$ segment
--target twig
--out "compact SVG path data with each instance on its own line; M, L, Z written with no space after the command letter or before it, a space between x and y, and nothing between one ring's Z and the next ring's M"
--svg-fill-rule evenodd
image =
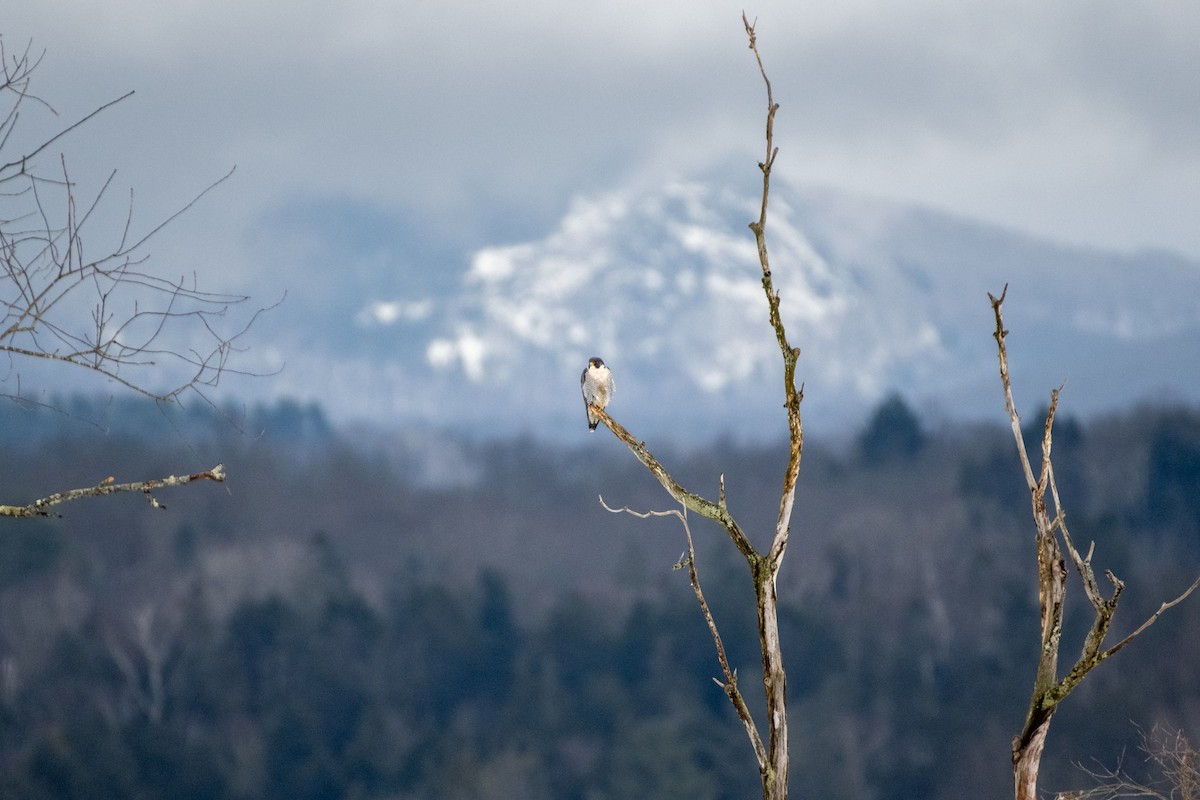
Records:
M1161 603L1159 609L1136 629L1122 640L1103 653L1101 658L1107 658L1121 649L1155 622L1163 612L1183 601L1195 591L1200 584L1200 576L1188 589L1171 601Z
M1020 424L1020 418L1013 400L1005 340L1009 332L1004 327L1001 309L1007 294L1008 284L1006 283L1001 294L998 298L990 293L988 295L995 315L996 329L993 335L997 342L998 348L999 368L1004 392L1006 409L1018 446L1018 455L1025 474L1027 484L1031 490L1037 486L1025 446Z
M127 99L134 94L133 89L125 94L100 106L51 137L34 149L15 160L0 166L0 176L6 171L18 166L25 168L29 161L56 141L72 131L82 126L93 118L109 108Z

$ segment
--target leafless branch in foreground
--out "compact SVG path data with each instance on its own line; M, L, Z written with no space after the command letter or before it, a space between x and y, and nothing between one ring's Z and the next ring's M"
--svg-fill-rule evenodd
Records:
M88 497L100 497L121 492L142 492L151 506L160 509L167 508L153 497L152 491L162 488L180 486L197 480L207 480L220 483L225 481L226 477L223 465L217 465L208 471L180 476L171 475L163 478L117 484L111 476L96 485L59 492L34 501L24 506L0 505L0 517L44 517L57 516L48 509L60 504Z
M713 679L729 698L744 725L760 764L767 760L767 753L752 717L738 688L736 671L730 667L723 641L701 587L695 561L694 545L685 507L683 511L675 509L663 511L638 512L627 507L611 508L600 495L600 504L608 511L614 513L627 513L642 519L653 517L673 516L679 519L685 533L687 549L685 554L675 568L687 567L692 587L711 634L724 680Z
M723 478L716 502L684 489L646 447L602 409L593 407L594 415L621 441L685 510L694 512L721 524L748 565L754 586L765 698L767 735L764 740L741 700L732 672L726 675L724 687L746 728L758 761L764 800L786 800L790 773L786 680L778 624L777 578L787 547L803 443L800 406L804 393L796 387L795 372L800 350L789 344L780 312L780 296L774 289L765 236L771 173L778 151L773 142L774 120L778 107L758 49L755 27L743 13L742 22L767 92L766 155L758 165L763 177L760 214L749 226L755 237L769 321L781 352L784 402L789 429L789 455L784 473L778 514L769 549L764 553L758 551L727 509Z
M23 52L9 53L0 35L0 356L0 384L7 384L0 396L41 405L23 396L20 367L46 363L71 365L92 371L124 387L158 401L172 401L191 391L208 401L205 391L218 385L223 376L243 373L231 361L243 349L239 343L264 309L245 313L248 296L202 290L195 276L164 277L146 269L148 242L232 175L232 170L149 228L134 224L133 192L113 216L106 201L116 177L111 172L96 191L84 195L68 170L66 157L60 153L48 168L40 159L51 158L51 148L99 114L132 96L131 91L44 136L35 136L32 145L17 144L13 135L25 109L57 115L51 105L31 92L32 76L41 59L28 45ZM94 486L55 493L25 505L0 505L0 517L54 516L50 509L62 503L121 492L142 492L153 507L163 508L151 492L199 480L225 481L221 465L206 472L119 484L112 477Z
M1030 495L1036 535L1041 636L1038 664L1028 712L1022 731L1011 741L1016 800L1036 800L1038 772L1050 723L1058 706L1090 671L1120 650L1150 626L1166 610L1183 601L1200 585L1200 578L1175 599L1162 604L1158 610L1130 634L1107 649L1103 646L1125 584L1110 571L1105 573L1113 589L1107 598L1097 582L1091 562L1094 546L1083 557L1075 547L1058 494L1051 458L1053 425L1062 386L1052 391L1042 437L1042 457L1036 472L1028 454L1012 393L1002 309L1007 291L1007 284L999 297L989 294L996 325L993 335L997 343L1000 373L1007 411ZM1064 677L1058 677L1058 661L1064 613L1067 574L1058 537L1059 533L1096 614L1078 659ZM1053 516L1047 506L1047 490L1053 503Z
M18 388L8 396L20 397L20 362L47 361L81 367L155 400L172 400L189 391L200 393L217 386L224 375L242 372L230 361L242 348L240 342L263 309L245 313L248 296L201 290L196 275L167 277L146 270L148 242L232 175L232 170L144 232L135 231L133 193L116 224L105 218L116 173L111 173L98 190L84 199L61 154L49 170L38 162L52 145L100 113L129 98L132 92L102 105L15 156L0 157L0 352L8 357L7 374L0 374L0 382L12 381ZM0 38L0 101L9 104L0 113L0 154L10 145L24 105L54 110L30 91L31 76L38 63L27 50L10 58Z

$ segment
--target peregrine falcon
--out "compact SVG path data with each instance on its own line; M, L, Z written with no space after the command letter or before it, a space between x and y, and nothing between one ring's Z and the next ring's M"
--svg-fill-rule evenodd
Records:
M589 430L594 432L599 423L599 417L595 415L593 407L604 409L611 400L615 389L612 373L599 357L591 357L581 377L581 386L587 412Z

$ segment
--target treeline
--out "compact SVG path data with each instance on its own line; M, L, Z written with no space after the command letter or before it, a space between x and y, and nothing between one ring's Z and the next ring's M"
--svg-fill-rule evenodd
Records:
M695 688L707 682L702 636L688 610L644 607L614 628L602 609L575 598L562 598L537 626L518 627L503 579L487 572L466 593L437 585L405 586L379 611L333 576L301 605L276 597L243 602L221 623L211 617L198 590L169 626L146 623L143 637L136 613L123 633L97 615L53 639L39 671L11 689L3 719L5 757L2 796L29 798L324 798L389 797L468 798L658 797L703 798L746 796L754 790L753 764L714 694L698 704Z
M590 437L582 447L531 441L473 442L442 434L333 431L316 408L295 405L172 415L155 407L68 400L69 414L0 405L0 502L19 502L116 474L123 481L226 464L231 482L159 494L165 513L133 496L63 506L63 520L0 522L0 796L29 798L746 798L759 792L750 745L720 689L710 640L683 572L672 570L683 544L676 525L608 514L596 500L643 509L668 507L659 487L609 438ZM1026 710L1039 636L1028 502L1007 430L994 425L929 431L901 398L891 398L852 442L806 444L792 545L783 573L781 624L789 675L795 796L893 799L1011 796L1007 746ZM1059 486L1076 539L1096 542L1096 562L1128 582L1115 628L1126 632L1200 572L1200 413L1181 409L1143 409L1101 420L1060 419L1055 451ZM1139 641L1089 677L1056 720L1043 773L1048 789L1087 785L1075 762L1111 765L1155 723L1200 732L1200 603L1175 608ZM718 442L692 449L654 448L684 483L708 492L724 472L731 507L756 537L770 531L783 456L779 448ZM696 523L700 575L740 676L758 673L753 604L740 559L716 529ZM1090 617L1075 591L1063 653L1072 653ZM1034 412L1027 435L1041 436Z

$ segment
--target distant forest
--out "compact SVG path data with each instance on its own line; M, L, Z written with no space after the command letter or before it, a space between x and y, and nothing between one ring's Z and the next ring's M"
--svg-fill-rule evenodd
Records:
M259 409L164 410L151 403L66 398L42 407L0 402L0 502L20 503L73 487L226 467L228 482L160 491L158 511L139 496L117 496L60 505L61 520L0 520L0 796L36 800L85 798L601 800L659 798L744 800L761 794L753 753L722 690L712 644L684 572L672 569L685 545L677 522L609 514L597 500L641 510L671 508L669 499L620 444L603 432L565 444L527 439L482 442L441 432L332 428L316 407L287 403ZM1030 501L1005 423L928 429L902 398L892 397L851 441L806 441L791 543L781 576L781 632L789 671L793 797L916 800L1011 797L1010 742L1026 713L1039 641ZM1200 575L1200 411L1146 407L1103 418L1073 420L1066 397L1055 440L1057 481L1075 538L1127 584L1113 632L1119 638ZM1193 596L1084 681L1055 719L1041 776L1048 791L1091 785L1079 765L1142 770L1138 733L1161 723L1200 743L1200 602ZM683 484L712 496L723 473L730 506L756 543L770 537L786 447L718 441L647 444ZM695 519L699 575L740 675L759 675L753 600L740 558L719 528ZM1091 616L1077 583L1070 585L1063 658L1073 658ZM1033 408L1025 417L1035 454L1042 424ZM742 686L752 704L757 680Z

